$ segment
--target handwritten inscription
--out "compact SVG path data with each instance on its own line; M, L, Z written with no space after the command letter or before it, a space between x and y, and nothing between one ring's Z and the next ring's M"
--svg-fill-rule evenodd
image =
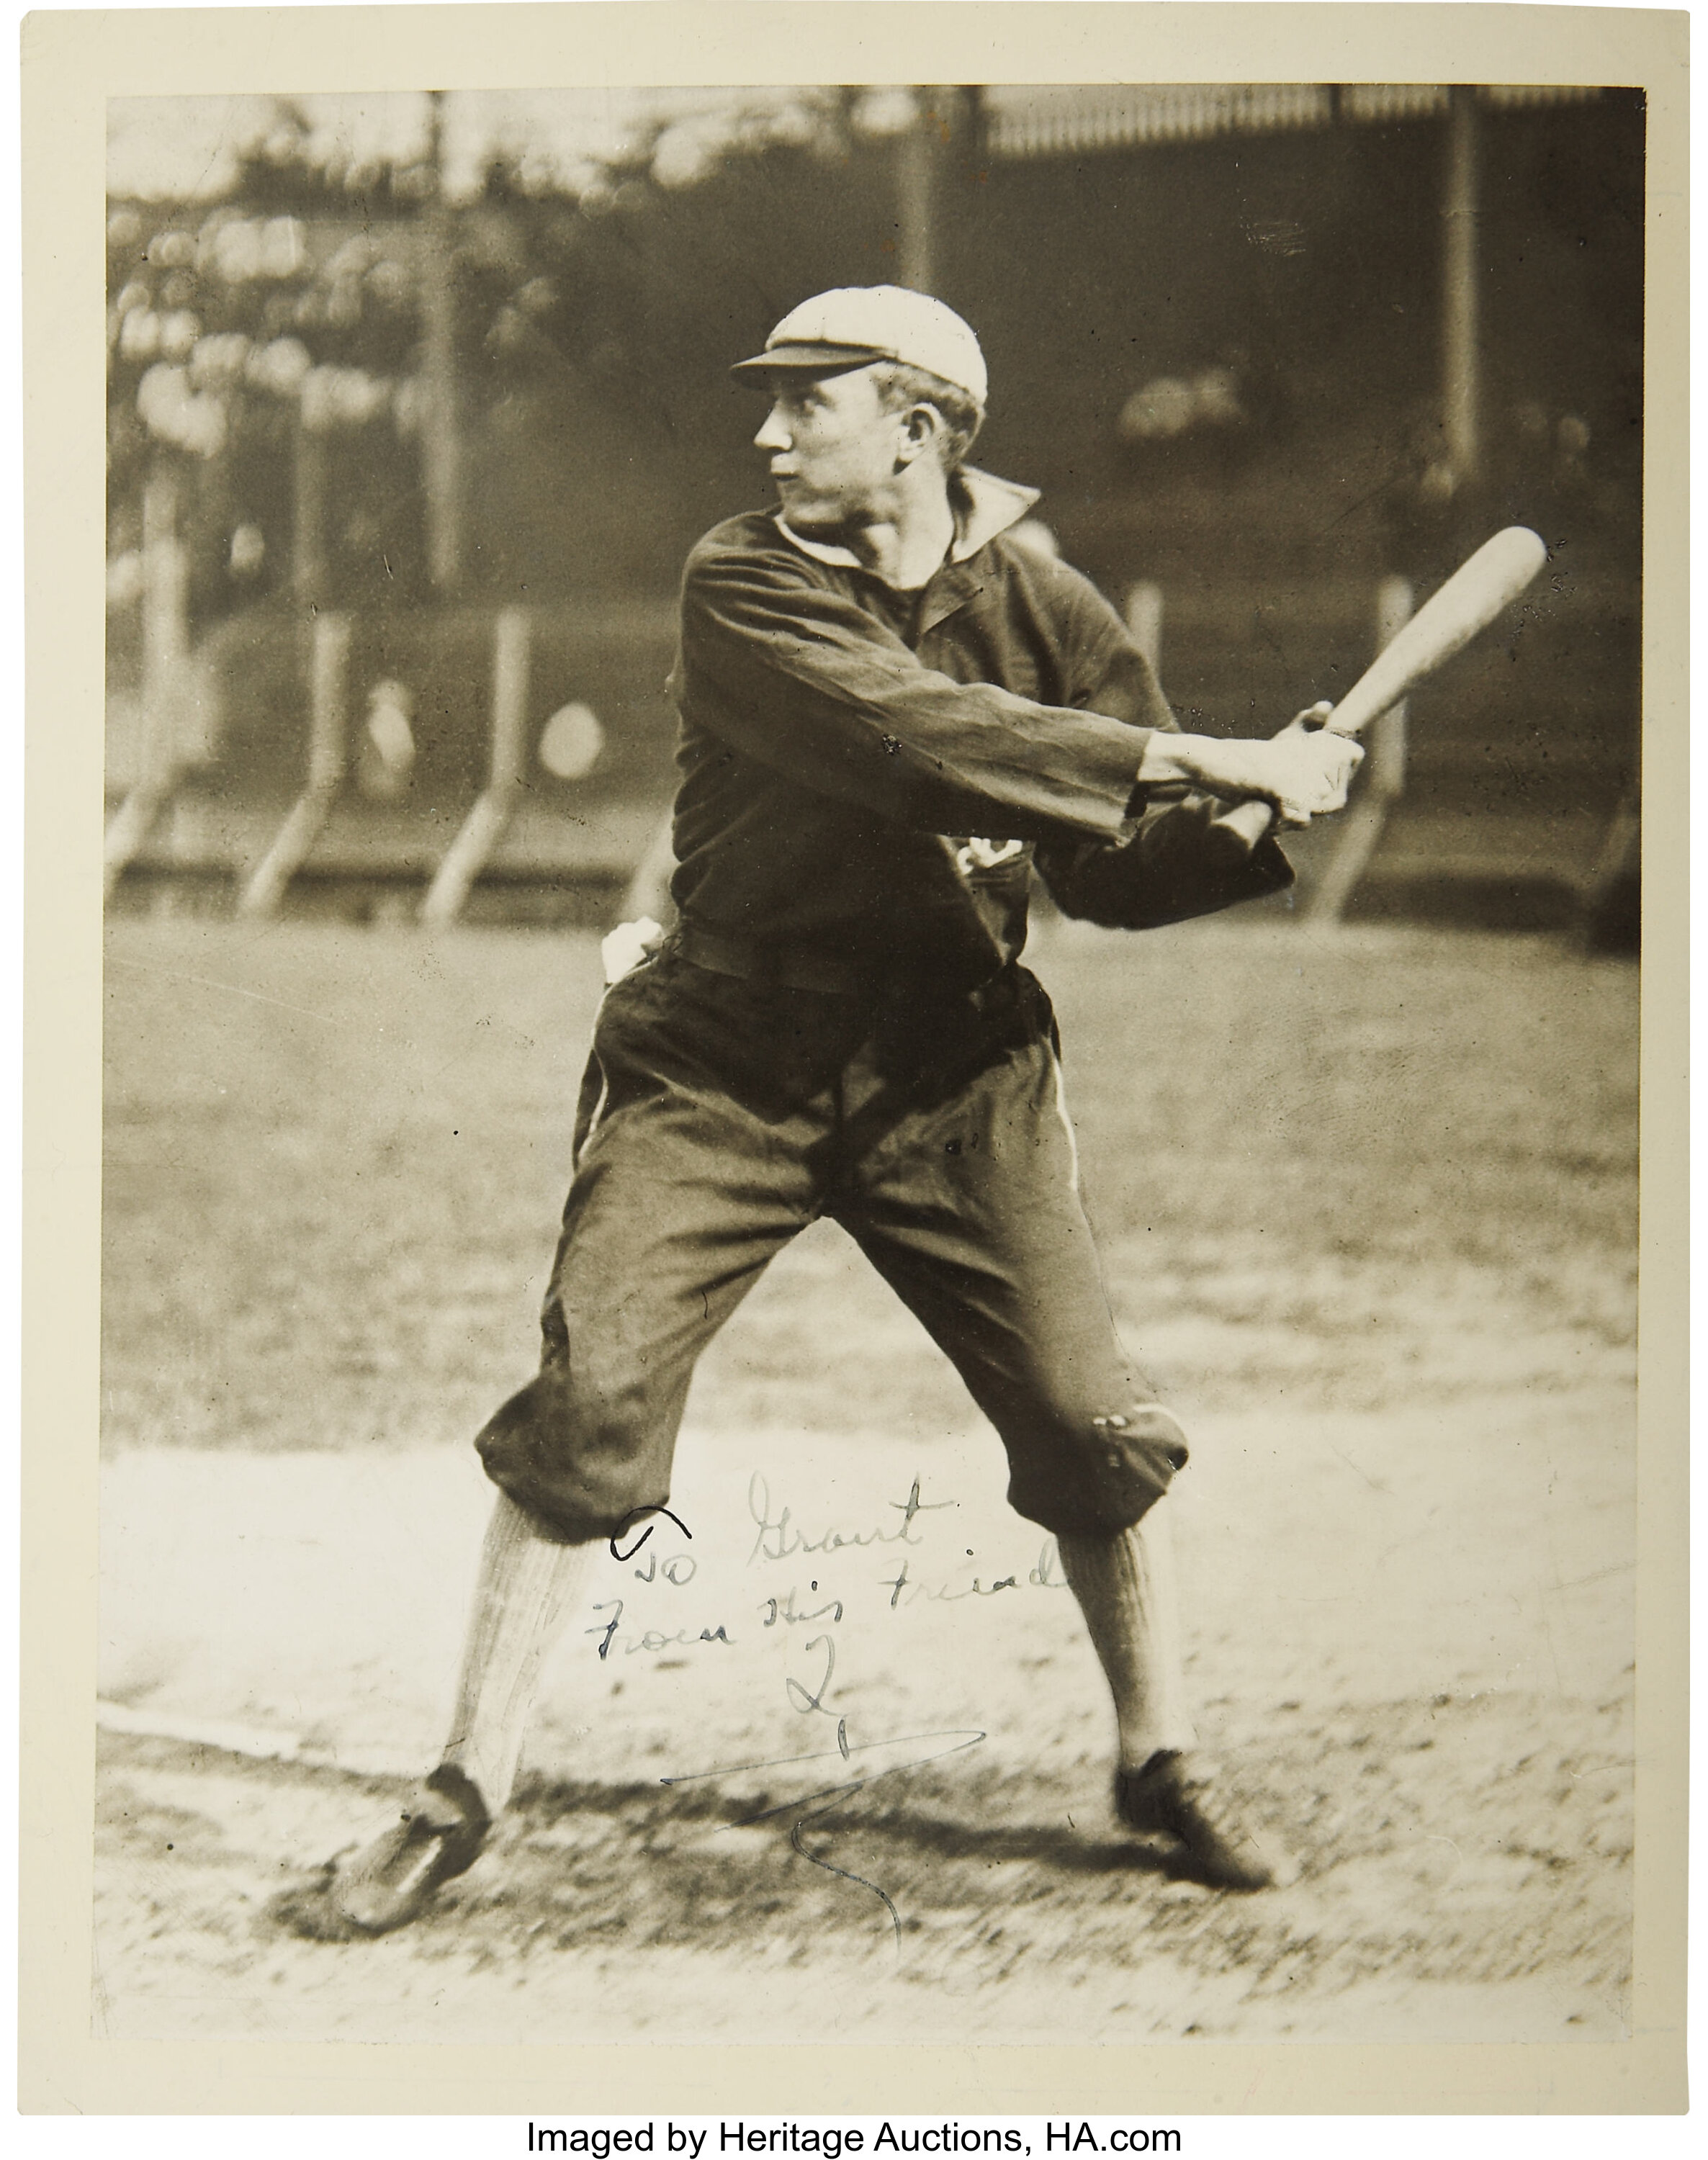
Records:
M926 1498L924 1477L913 1477L905 1498L884 1502L875 1521L837 1524L797 1514L793 1505L775 1496L764 1472L755 1472L748 1482L747 1505L753 1531L744 1565L771 1566L812 1555L815 1565L804 1591L798 1579L765 1597L755 1607L761 1632L774 1631L791 1669L779 1676L789 1709L799 1716L831 1720L835 1747L829 1758L843 1771L802 1797L756 1810L750 1821L775 1812L793 1815L789 1842L802 1859L874 1896L886 1911L899 1948L902 1919L885 1887L835 1863L824 1841L835 1834L827 1819L874 1780L979 1742L979 1734L927 1734L875 1743L854 1735L837 1696L839 1653L847 1641L833 1630L884 1605L891 1613L924 1600L935 1603L991 1598L1030 1588L1066 1588L1052 1541L1046 1544L1030 1572L973 1573L968 1583L958 1555L973 1563L975 1553L951 1531L961 1503L952 1498ZM600 1658L732 1638L724 1628L620 1633L621 1604L595 1608L611 1616L594 1635ZM693 1564L650 1555L633 1572L645 1582L680 1587L693 1578ZM708 1770L691 1775L710 1779L732 1773ZM816 1623L813 1634L797 1637L793 1630ZM824 1759L811 1755L789 1759L804 1763ZM931 1534L934 1516L949 1519Z
M631 1655L641 1651L655 1652L689 1643L718 1642L734 1645L722 1623L714 1627L703 1628L696 1634L687 1629L667 1633L650 1628L639 1637L624 1637L621 1647L625 1654ZM621 1622L625 1601L618 1599L593 1605L594 1612L610 1612L612 1617L602 1627L583 1631L599 1638L597 1654L601 1661L607 1660Z
M923 1599L932 1602L958 1602L971 1597L989 1597L1024 1586L1014 1574L995 1578L987 1585L975 1574L970 1584L957 1587L947 1582L929 1583L911 1580L909 1561L904 1558L895 1577L884 1579L882 1586L890 1590L889 1609L894 1611ZM1052 1540L1042 1548L1038 1562L1027 1572L1025 1586L1062 1590L1070 1586L1059 1571L1059 1556Z
M660 1577L674 1586L682 1586L693 1579L697 1571L697 1564L693 1555L683 1554L672 1556L660 1569L655 1555L649 1555L646 1568L636 1567L633 1571L636 1579L649 1583Z
M825 1703L835 1669L836 1647L834 1638L827 1634L808 1639L804 1646L807 1654L821 1648L826 1654L825 1670L816 1691L809 1691L792 1678L786 1678L785 1687L792 1709L806 1716L816 1712L836 1718L838 1747L845 1761L850 1756L846 1720Z
M1018 1589L1018 1579L1012 1575L995 1580L988 1587L975 1576L970 1586L953 1590L946 1584L932 1586L909 1581L907 1560L903 1560L895 1579L885 1579L885 1586L890 1589L889 1609L895 1610L904 1602L911 1604L922 1597L937 1602L957 1602L970 1597L990 1597L1005 1590Z
M804 1592L798 1583L762 1598L753 1608L762 1630L790 1630L802 1624L837 1625L870 1603L894 1613L916 1604L985 1600L1030 1588L1066 1590L1054 1540L1046 1541L1035 1564L1023 1576L1017 1571L991 1577L936 1572L921 1577L912 1552L896 1555L893 1573L876 1569L851 1578L845 1565L834 1586L813 1576ZM901 1546L920 1551L927 1545L928 1517L958 1509L956 1499L926 1500L921 1477L913 1477L906 1498L884 1503L896 1519L865 1527L818 1527L797 1522L792 1505L775 1502L764 1474L755 1472L748 1485L748 1510L756 1530L745 1564L779 1562L798 1555L843 1555L851 1560L862 1552ZM624 1600L615 1599L594 1606L594 1613L609 1616L584 1632L593 1639L600 1661L717 1642L733 1647L739 1638L724 1621L702 1627L623 1631ZM681 1590L696 1580L700 1564L687 1551L662 1557L654 1547L631 1570L642 1585ZM829 1673L814 1695L797 1702L798 1682L786 1682L794 1706L831 1711L823 1700L829 1683ZM613 1557L636 1562L656 1524L649 1523L626 1551L612 1540ZM687 1526L667 1509L646 1511L668 1519L688 1536Z
M626 1554L617 1550L619 1539L634 1528L647 1514L658 1514L666 1517L681 1530L684 1537L691 1539L692 1535L686 1524L667 1507L646 1507L631 1512L620 1529L609 1541L609 1550L612 1558L620 1563L633 1556L652 1537L656 1524L649 1524Z
M755 1472L749 1483L749 1512L759 1529L747 1560L781 1560L797 1554L823 1552L897 1543L917 1546L923 1542L913 1528L919 1515L958 1507L954 1500L926 1503L921 1497L921 1479L915 1477L907 1500L887 1503L902 1517L898 1524L859 1530L827 1529L820 1536L809 1536L794 1524L792 1509L786 1505L773 1517L768 1482L762 1473Z
M844 1617L844 1607L842 1599L833 1599L810 1612L797 1612L795 1608L797 1589L792 1585L781 1599L773 1597L766 1599L760 1609L766 1615L762 1624L769 1629L781 1623L792 1625L816 1621L828 1617L833 1622L840 1622ZM818 1586L815 1580L811 1589L816 1592Z

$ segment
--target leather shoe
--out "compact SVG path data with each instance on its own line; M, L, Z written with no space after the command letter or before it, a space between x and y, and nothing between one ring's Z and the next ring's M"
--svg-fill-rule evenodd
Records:
M412 1807L336 1873L330 1892L335 1909L349 1925L369 1935L388 1932L415 1919L442 1884L466 1871L480 1851L491 1826L490 1814L475 1784L454 1764L442 1764L424 1780Z
M1213 1764L1199 1755L1160 1750L1138 1770L1118 1769L1115 1780L1115 1806L1121 1820L1133 1830L1171 1835L1183 1847L1191 1875L1210 1887L1245 1892L1287 1885L1298 1878L1297 1864L1252 1829Z

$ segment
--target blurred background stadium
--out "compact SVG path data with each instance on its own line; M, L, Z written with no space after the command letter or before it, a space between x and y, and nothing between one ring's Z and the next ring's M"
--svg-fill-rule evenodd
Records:
M1385 730L1367 768L1363 823L1301 848L1306 903L1322 910L1578 930L1606 948L1636 943L1644 113L1640 93L1604 87L1265 85L441 94L114 101L110 129L107 886L115 909L603 922L632 895L671 791L672 596L684 552L709 523L767 499L753 399L725 373L791 304L821 286L890 279L937 291L979 328L996 392L979 461L1040 486L1055 541L1127 611L1189 725L1257 731L1350 684L1380 635L1498 524L1534 525L1553 558L1527 600Z

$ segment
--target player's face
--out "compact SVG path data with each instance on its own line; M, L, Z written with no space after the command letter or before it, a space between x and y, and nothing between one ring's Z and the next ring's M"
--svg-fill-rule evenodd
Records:
M901 464L898 456L906 438L906 413L885 408L871 367L823 377L804 377L781 373L774 380L772 408L754 442L770 456L771 471L788 521L797 530L834 529L884 515Z

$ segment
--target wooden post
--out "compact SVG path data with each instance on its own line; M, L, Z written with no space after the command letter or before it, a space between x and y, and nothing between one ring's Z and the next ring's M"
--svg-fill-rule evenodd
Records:
M1363 787L1343 815L1334 849L1306 914L1312 924L1338 922L1371 859L1384 828L1390 807L1404 787L1406 735L1406 704L1404 699L1371 724ZM1397 634L1413 612L1414 592L1408 579L1393 575L1383 580L1377 591L1375 614L1375 651L1379 652Z
M445 92L429 92L429 155L434 194L424 217L422 262L423 377L425 396L422 440L429 579L436 591L445 593L455 588L462 571L460 455L454 338L454 252L453 221L443 193L443 111Z
M291 880L306 859L325 823L343 784L346 763L347 683L351 625L348 615L323 610L314 618L310 672L310 735L308 782L241 898L241 913L263 917L277 912Z
M1474 88L1466 84L1451 86L1443 201L1442 309L1442 411L1445 445L1455 479L1461 486L1477 477L1480 466L1477 196L1477 117Z
M493 734L490 782L494 789L511 789L519 787L525 775L527 751L526 735L531 670L531 620L525 609L511 605L499 611L495 626L493 685Z
M324 546L326 455L325 439L309 427L299 415L295 428L293 446L293 524L291 572L292 592L297 601L305 608L316 606L324 597L326 583Z
M177 534L178 485L176 474L162 465L145 483L143 509L142 719L139 769L134 783L107 828L103 844L103 896L109 896L150 835L173 792L179 761L179 729L184 696L188 643L186 555Z
M176 475L159 470L150 477L144 491L143 536L143 688L145 714L144 782L164 789L177 763L177 716L188 646L186 563L177 531L178 491Z
M314 619L310 673L310 789L335 792L340 787L345 769L346 690L351 623L346 613L325 611Z
M923 86L913 91L916 109L913 121L896 142L897 283L927 294L933 292L936 273L935 249L937 122L927 112L933 93Z
M1164 596L1160 586L1150 581L1139 581L1129 589L1124 616L1131 636L1160 678Z
M1633 949L1640 937L1642 848L1640 804L1634 779L1622 793L1595 861L1581 890L1578 932L1580 945L1591 952Z
M501 610L495 623L492 726L489 781L440 864L422 907L421 921L430 927L444 927L457 919L478 876L511 820L526 772L527 711L530 674L531 621L526 610L513 606Z

